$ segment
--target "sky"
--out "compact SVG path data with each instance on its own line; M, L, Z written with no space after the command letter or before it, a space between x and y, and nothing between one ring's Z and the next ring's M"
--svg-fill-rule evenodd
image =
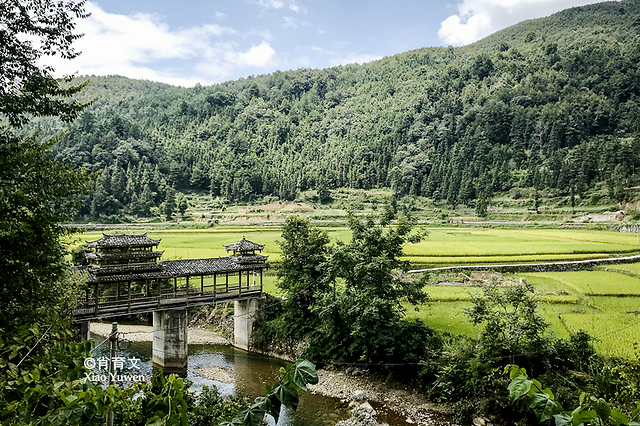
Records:
M73 45L83 54L71 61L51 57L46 62L55 68L58 75L117 75L190 87L196 84L209 85L250 76L302 68L324 68L351 63L363 63L422 47L466 45L523 20L547 16L563 9L596 2L592 0L463 0L459 1L411 0L215 0L91 0L86 3L86 9L92 16L78 21L77 31L85 35Z

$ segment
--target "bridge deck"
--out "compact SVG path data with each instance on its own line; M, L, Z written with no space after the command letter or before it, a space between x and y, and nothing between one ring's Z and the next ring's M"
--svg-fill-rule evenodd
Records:
M73 315L76 321L83 321L101 319L164 310L185 308L261 297L263 288L262 284L262 273L258 282L251 284L250 275L251 270L247 272L244 280L241 274L233 283L227 273L219 283L214 277L212 285L205 285L205 276L189 277L182 277L182 282L178 285L178 278L138 281L127 281L112 283L94 283L87 288L84 296L73 311Z

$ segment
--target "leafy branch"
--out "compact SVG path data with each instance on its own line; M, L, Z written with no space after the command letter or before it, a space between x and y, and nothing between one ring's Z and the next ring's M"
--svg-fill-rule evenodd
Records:
M318 378L314 364L305 360L300 360L297 363L290 365L288 369L281 368L280 372L282 376L281 380L273 386L266 385L267 395L263 396L257 397L249 408L242 410L230 421L222 421L219 426L261 426L265 415L269 414L273 416L276 423L278 422L281 406L284 406L295 411L299 402L298 390L307 390L307 384L318 384Z
M571 411L565 411L555 399L553 392L548 388L543 388L541 383L534 379L529 379L526 370L515 365L505 366L505 374L509 373L511 381L508 387L511 403L524 396L530 397L530 407L534 412L539 423L554 419L556 426L578 426L582 425L597 426L611 425L616 426L640 426L637 421L640 415L640 403L629 417L617 409L612 409L605 399L596 397L582 392L579 398L579 406Z

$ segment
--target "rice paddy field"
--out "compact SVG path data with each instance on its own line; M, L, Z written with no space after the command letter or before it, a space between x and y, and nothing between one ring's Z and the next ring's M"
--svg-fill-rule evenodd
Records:
M612 356L627 357L635 357L638 353L636 346L640 347L640 275L629 275L627 269L640 270L640 263L627 265L618 265L614 268L569 272L526 273L506 276L505 278L516 280L523 278L534 285L537 293L538 311L550 324L550 331L557 337L566 337L572 332L583 330L595 338L594 345L599 352ZM454 286L430 285L424 288L431 298L430 302L415 309L407 305L407 317L421 319L434 328L454 334L461 334L474 337L479 335L483 329L473 326L467 318L463 310L472 306L472 295L482 291L481 286L458 287Z
M517 280L522 278L533 284L538 293L539 311L550 324L551 332L560 337L566 337L570 332L582 329L594 337L597 350L608 355L628 357L635 356L634 344L640 345L640 263L615 265L588 271L511 274L506 279ZM637 235L597 230L539 229L502 229L459 227L424 228L428 234L422 242L405 246L406 258L418 269L432 266L542 262L600 258L640 253ZM235 242L243 237L265 246L264 254L269 255L269 262L279 262L280 250L277 241L282 231L276 226L231 227L221 226L207 229L180 229L149 231L149 237L161 240L159 249L164 251L163 260L226 256L224 246ZM424 289L430 294L430 302L417 308L407 307L406 317L420 318L435 329L476 337L482 331L467 320L463 309L470 307L473 293L481 291L481 286L439 285L436 280ZM333 240L348 241L351 235L349 229L342 227L324 228ZM89 232L76 235L71 244L100 239L102 232ZM265 291L277 293L274 275L265 275Z
M420 243L405 246L406 259L417 267L471 264L483 264L572 260L599 258L632 253L640 250L636 235L616 232L596 230L540 229L447 228L426 228L421 229L428 234ZM280 226L247 226L241 227L221 226L216 228L200 229L159 230L149 232L150 237L162 240L159 248L165 251L163 259L207 258L227 255L223 246L236 242L243 236L252 241L265 245L264 253L270 256L270 261L279 261L280 249L276 242L281 233ZM351 236L350 229L343 227L323 227L333 240L348 241ZM88 232L76 235L76 243L101 238L102 232Z

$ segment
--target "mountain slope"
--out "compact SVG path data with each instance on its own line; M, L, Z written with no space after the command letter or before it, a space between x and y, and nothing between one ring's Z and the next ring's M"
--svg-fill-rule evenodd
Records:
M69 135L55 148L55 157L74 161L93 171L101 170L85 214L97 216L124 213L149 214L151 206L172 203L173 190L201 190L233 200L251 200L268 194L291 200L303 189L391 186L399 194L415 194L458 203L483 205L494 193L520 188L584 198L602 186L610 198L621 201L628 195L624 188L638 182L640 165L640 17L640 1L630 0L569 9L546 18L522 22L466 47L456 48L423 48L362 65L349 65L320 70L298 70L248 78L208 87L178 88L146 82L130 82L123 78L98 77L87 91L100 98L69 131Z

